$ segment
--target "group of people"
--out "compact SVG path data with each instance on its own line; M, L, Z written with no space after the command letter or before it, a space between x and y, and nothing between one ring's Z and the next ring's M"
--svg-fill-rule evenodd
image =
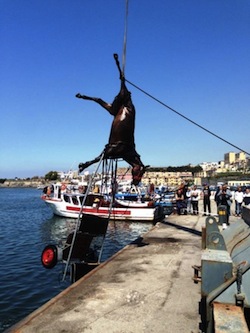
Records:
M198 190L196 185L195 185L191 188L192 187L188 187L184 184L181 185L176 192L175 196L177 213L178 215L185 214L185 215L190 214L198 215L199 213L199 205L198 205L200 198L200 191Z
M175 195L177 214L188 214L199 215L199 201L202 197L203 203L203 216L211 215L211 196L212 194L208 184L204 184L202 190L198 190L196 184L192 187L182 184L177 190ZM229 217L231 214L231 206L234 199L235 202L235 216L241 217L241 208L243 201L246 204L250 204L250 188L246 188L245 192L243 192L241 187L239 186L233 195L227 185L228 184L223 185L218 187L215 194L213 199L214 199L218 207L222 205L226 207L226 214L227 226L229 223Z
M250 189L248 186L245 191L245 192L242 191L242 187L238 186L236 191L232 194L226 183L218 188L215 194L215 200L217 204L217 207L221 205L222 205L226 206L227 210L227 224L229 224L228 219L229 221L229 217L231 214L231 206L234 199L235 202L235 216L241 217L242 209L242 203L249 204L250 202Z

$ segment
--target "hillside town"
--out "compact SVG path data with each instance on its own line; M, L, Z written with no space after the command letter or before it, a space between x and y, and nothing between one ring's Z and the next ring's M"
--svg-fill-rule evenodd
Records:
M191 184L200 185L207 183L215 186L220 182L227 182L229 186L246 185L250 185L250 158L243 152L236 153L234 152L229 152L224 154L224 159L218 162L202 162L197 166L190 164L184 167L149 167L146 171L143 177L143 184L147 186L153 184L156 186L165 186L170 188L174 188L184 182ZM21 179L17 177L14 179L2 179L0 185L4 187L9 187L28 186L33 187L42 186L52 179L46 179L46 175L45 177L34 177L25 179ZM90 172L86 171L79 175L78 170L70 170L68 171L55 171L57 180L63 182L71 182L76 183L89 181ZM129 168L123 167L118 169L117 174L120 181L130 182L131 174Z
M250 158L243 152L236 153L234 152L229 152L224 154L224 159L218 162L203 162L198 165L202 168L199 172L185 171L166 171L167 168L150 168L145 173L143 177L143 181L146 186L152 183L158 186L163 184L169 187L175 187L184 182L200 185L204 183L209 183L214 186L219 181L223 182L226 181L230 186L241 185L250 185ZM190 165L191 168L196 166Z

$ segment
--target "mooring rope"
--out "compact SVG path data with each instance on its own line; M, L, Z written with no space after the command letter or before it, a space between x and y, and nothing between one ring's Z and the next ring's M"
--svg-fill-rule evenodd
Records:
M217 138L231 146L247 154L248 155L250 155L250 153L241 148L237 146L225 139L209 130L201 125L182 114L166 104L153 96L133 83L126 79L125 80L125 81L149 97L157 102L170 110L193 124L198 127Z

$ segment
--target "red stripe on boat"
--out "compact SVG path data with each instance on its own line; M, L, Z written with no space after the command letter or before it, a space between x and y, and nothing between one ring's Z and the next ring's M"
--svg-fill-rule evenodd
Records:
M88 213L109 214L109 209L104 209L98 208L100 209L92 208L83 208L82 212L84 213ZM130 210L116 210L112 209L111 212L111 214L116 215L131 215L131 214ZM78 207L66 206L66 210L70 211L79 212L80 210L80 208Z

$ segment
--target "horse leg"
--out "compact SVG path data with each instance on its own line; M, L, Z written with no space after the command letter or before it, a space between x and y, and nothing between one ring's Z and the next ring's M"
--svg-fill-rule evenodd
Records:
M140 158L140 156L135 150L133 151L132 149L132 151L124 156L124 160L133 167L138 166L142 167L140 168L145 168L149 166L147 166L145 167L143 163Z
M132 167L132 184L137 186L140 182L144 173L149 166L150 165L145 166L142 162L140 158L140 156L135 150L134 153L125 158L125 161L131 165Z
M125 81L124 73L122 71L120 67L120 64L118 59L118 55L116 54L114 54L114 57L116 64L118 68L118 70L120 74L120 79L124 81Z
M112 114L111 111L112 105L106 102L99 98L87 96L86 95L82 95L79 93L75 95L77 96L75 97L80 98L86 100L88 100L93 101L97 103L104 108L111 114Z
M84 163L80 163L78 167L79 169L79 173L80 173L85 169L91 165L95 163L99 162L103 154L103 153L99 155L99 156L92 160Z

